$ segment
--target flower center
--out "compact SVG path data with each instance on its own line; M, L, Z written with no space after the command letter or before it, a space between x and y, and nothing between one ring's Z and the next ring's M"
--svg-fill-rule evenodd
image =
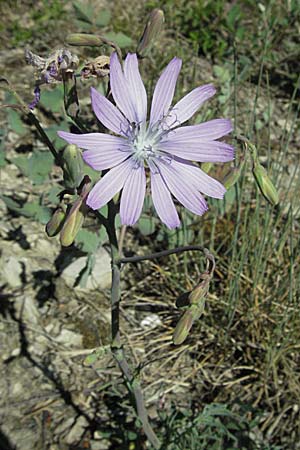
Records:
M158 144L160 140L160 132L154 131L146 128L146 124L142 123L144 124L138 125L135 124L131 125L130 135L129 140L130 138L133 153L135 160L139 163L150 162L148 161L158 156L159 152L158 148Z

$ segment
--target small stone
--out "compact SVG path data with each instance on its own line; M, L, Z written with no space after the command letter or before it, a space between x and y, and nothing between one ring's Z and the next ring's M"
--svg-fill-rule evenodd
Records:
M78 347L82 347L82 336L70 330L66 329L62 329L60 335L56 338L56 342L70 346Z
M100 248L95 254L95 264L90 275L88 276L85 288L83 288L78 285L75 289L81 290L85 290L89 291L99 289L106 289L110 287L111 283L111 263L110 256L104 248ZM61 277L69 287L74 288L74 285L78 277L81 272L86 266L88 257L84 256L77 259L73 262L62 272Z
M1 270L4 283L8 283L12 288L17 288L22 286L22 281L21 277L22 275L23 269L22 265L18 259L13 256L7 256L9 257L4 257L2 261L1 262L2 270Z
M75 444L79 442L86 429L88 426L88 422L86 418L82 416L80 416L66 437L65 442L69 445Z
M149 314L151 315L147 315L141 322L141 326L146 329L153 328L154 328L161 325L162 324L161 320L157 314Z

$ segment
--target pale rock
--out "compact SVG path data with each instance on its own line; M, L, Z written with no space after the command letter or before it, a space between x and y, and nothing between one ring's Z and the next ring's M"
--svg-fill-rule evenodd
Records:
M55 338L56 342L69 346L82 347L82 336L70 330L63 328L61 331L60 335Z
M1 270L2 274L1 277L4 283L8 283L12 288L17 288L22 286L22 280L21 278L23 270L22 264L20 262L16 257L12 256L3 256L2 260L1 261Z
M79 442L87 427L88 427L88 423L87 419L83 416L80 416L70 431L67 435L65 441L68 445L71 445Z
M106 289L110 287L111 283L111 260L109 255L105 249L102 246L95 254L95 264L90 275L88 277L87 282L85 288L83 288L78 285L75 289L89 291L97 289ZM87 256L84 256L77 259L73 262L62 272L61 277L70 288L74 288L75 282L79 274L84 268L87 262Z

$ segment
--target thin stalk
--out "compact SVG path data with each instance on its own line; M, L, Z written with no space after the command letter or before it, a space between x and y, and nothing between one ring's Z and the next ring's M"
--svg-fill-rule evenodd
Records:
M130 393L133 397L137 416L148 439L155 449L159 449L161 444L150 423L146 408L140 381L130 367L125 355L120 336L120 304L121 296L120 281L121 261L119 258L119 251L115 225L115 218L116 212L114 203L110 201L108 215L108 223L105 224L109 239L111 248L112 268L111 309L111 347L112 353L122 373Z

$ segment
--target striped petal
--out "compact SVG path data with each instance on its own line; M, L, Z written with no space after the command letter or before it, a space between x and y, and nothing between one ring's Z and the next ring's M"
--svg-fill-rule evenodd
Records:
M168 228L172 229L178 227L180 224L180 220L169 190L166 185L161 175L158 171L151 171L151 191L153 203L156 211L158 215L161 220Z
M199 142L198 140L194 140L180 141L168 139L168 141L162 142L159 145L160 150L170 153L181 158L194 161L207 162L226 162L230 161L234 159L234 148L230 145L226 143L222 142L216 141Z
M177 126L191 118L204 102L215 94L216 91L213 85L209 84L194 89L190 93L185 96L173 107L168 115L164 121L165 127L172 128Z
M117 192L118 192L122 189L127 178L130 174L133 165L132 158L129 158L117 166L112 169L99 180L92 189L87 198L87 205L95 210L99 209L111 200Z
M204 214L208 208L206 203L201 194L197 191L193 185L191 185L189 177L182 176L175 165L171 162L167 163L163 161L155 161L165 182L168 188L171 192L183 206L195 214L200 215Z
M184 145L184 143L191 140L208 141L212 141L220 138L228 134L233 130L233 126L231 121L227 119L215 119L199 124L190 126L186 126L180 127L171 131L165 139L165 141L171 140L170 141L175 140L178 142L182 141Z
M134 225L139 218L142 211L145 194L146 185L146 181L145 170L142 164L140 167L135 165L132 169L129 176L126 180L123 188L120 206L120 211L121 223L125 225Z
M172 165L176 170L180 179L184 179L189 180L189 183L194 186L195 189L199 191L203 194L207 195L213 198L217 198L222 199L226 191L223 185L218 181L208 175L203 171L199 168L193 164L183 160L182 161L174 159L172 161Z
M175 88L178 76L181 68L182 62L179 58L173 58L168 65L164 70L161 75L156 85L153 96L151 108L150 119L150 126L162 120L164 116L168 113L171 103L173 99Z
M137 115L133 104L131 99L130 92L129 84L124 75L122 69L120 62L116 53L112 53L110 61L110 83L113 97L118 107L129 121L130 122L138 122Z
M127 140L123 138L101 133L75 134L63 131L59 131L58 134L61 138L65 140L70 144L75 144L80 148L88 150L105 152L114 149L117 151L128 151L129 147Z
M83 158L85 162L89 165L95 170L100 171L108 169L113 167L117 165L129 157L132 153L130 148L126 151L121 151L115 148L112 148L105 151L98 151L88 150L83 153Z
M144 84L140 75L138 64L138 60L136 54L128 54L125 60L124 65L124 75L129 87L129 92L132 102L134 106L138 122L145 122L147 115L147 96Z
M91 95L92 107L95 114L99 121L107 128L113 132L121 135L125 136L129 126L129 122L113 104L105 97L92 87L91 90Z

